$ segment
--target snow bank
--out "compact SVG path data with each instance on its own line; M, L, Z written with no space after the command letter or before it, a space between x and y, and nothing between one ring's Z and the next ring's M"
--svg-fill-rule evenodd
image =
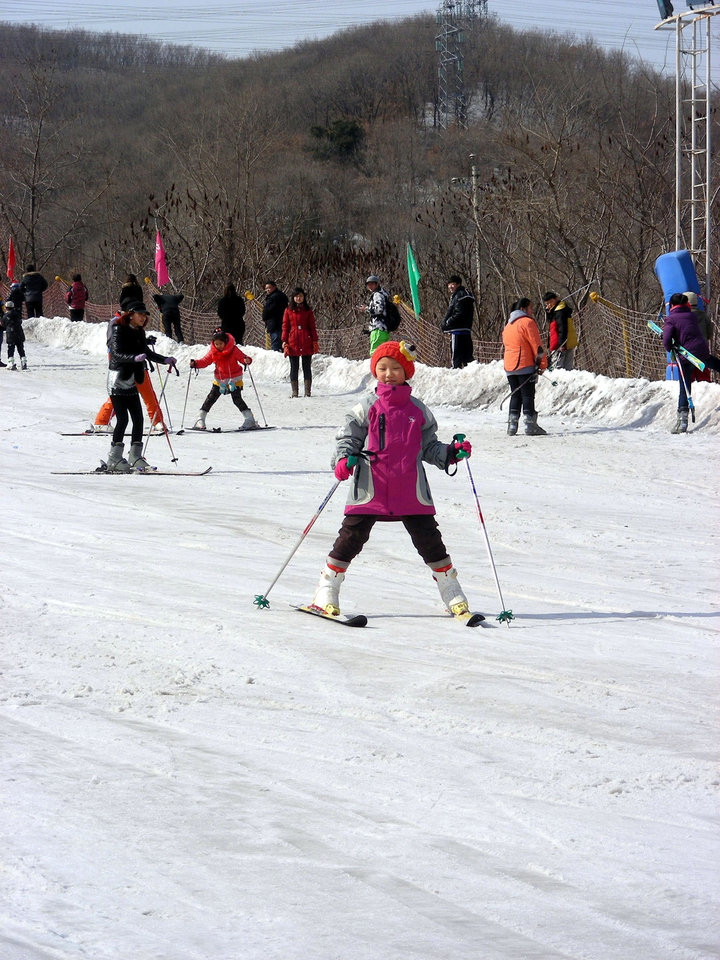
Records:
M614 379L580 370L570 372L559 370L544 374L539 381L535 398L538 411L592 419L606 426L625 427L645 427L652 424L664 430L674 421L678 388L674 382L639 379ZM472 363L462 370L430 367L418 362L413 383L414 391L429 404L474 409L495 409L508 393L508 384L500 360L487 364ZM65 317L31 319L25 322L26 335L42 344L100 356L106 353L106 331L104 325L71 322ZM321 355L313 360L313 375L316 385L327 392L344 393L364 391L372 381L368 362ZM698 412L697 426L712 433L720 433L720 384L697 383L693 388L693 398ZM287 379L289 363L281 354L252 346L246 348L253 361L253 376L277 382ZM181 346L160 334L156 343L158 352L176 356L181 366L205 353L208 344Z

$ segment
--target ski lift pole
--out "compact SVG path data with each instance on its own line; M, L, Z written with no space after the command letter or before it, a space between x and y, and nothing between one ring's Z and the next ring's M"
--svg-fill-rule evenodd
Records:
M270 604L267 598L270 592L279 579L314 524L339 486L341 481L336 481L327 494L302 532L290 553L265 593L256 595L254 599L254 604L260 608L268 608ZM351 456L347 457L347 462L349 466L353 466L357 461L357 457Z
M490 544L481 509L474 481L468 459L465 460L469 480L476 505L476 509L481 528L483 533L489 559L502 609L500 614L496 618L500 623L505 622L509 623L514 617L511 610L506 609L499 582ZM454 439L458 440L461 435L457 435Z

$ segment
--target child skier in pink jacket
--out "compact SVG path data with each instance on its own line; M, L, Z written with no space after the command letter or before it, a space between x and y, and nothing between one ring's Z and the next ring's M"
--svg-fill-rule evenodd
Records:
M431 571L447 610L455 616L468 615L468 604L435 520L435 509L423 465L424 461L446 471L461 458L470 456L471 447L467 439L446 444L437 440L437 421L424 403L411 395L411 388L406 382L414 373L415 350L411 343L388 341L375 348L370 360L371 372L378 382L375 391L349 412L337 435L334 470L337 480L351 480L344 519L317 586L312 605L333 616L340 615L339 590L350 562L361 552L376 521L401 521L408 532L416 549ZM357 458L357 462L348 467L348 457Z

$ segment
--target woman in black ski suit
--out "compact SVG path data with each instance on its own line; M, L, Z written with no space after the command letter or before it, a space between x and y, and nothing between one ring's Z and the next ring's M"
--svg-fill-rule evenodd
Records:
M126 311L115 318L108 341L109 353L109 365L107 383L116 417L110 452L106 466L108 471L126 473L132 470L141 471L152 469L142 455L143 416L141 403L136 384L144 381L147 359L173 367L177 364L175 357L165 357L153 351L147 340L144 329L148 316L147 308L140 302L127 304ZM129 418L133 419L129 460L124 459L124 436Z
M229 283L226 287L217 307L217 313L220 320L220 332L231 334L238 345L242 345L245 334L245 322L244 318L246 310L245 298L237 294L234 284Z

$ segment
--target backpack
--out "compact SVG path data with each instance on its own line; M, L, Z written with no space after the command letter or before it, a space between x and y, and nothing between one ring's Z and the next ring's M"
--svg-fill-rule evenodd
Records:
M397 305L393 302L392 298L388 295L385 302L385 325L388 332L393 332L397 330L401 321L401 316Z

